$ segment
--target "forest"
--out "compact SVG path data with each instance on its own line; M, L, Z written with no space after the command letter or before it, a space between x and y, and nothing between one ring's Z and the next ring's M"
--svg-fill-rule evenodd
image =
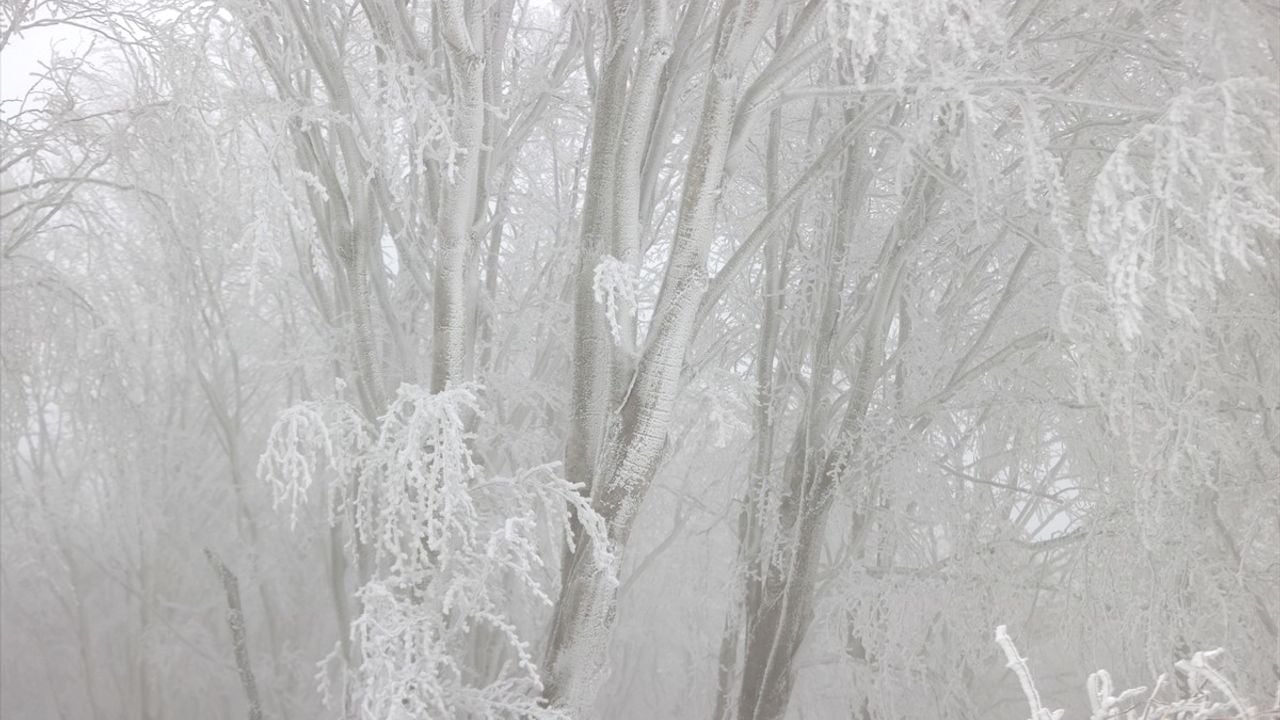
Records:
M1278 720L1280 708L1280 3L1276 0L3 0L0 28L0 716L17 720L222 720Z

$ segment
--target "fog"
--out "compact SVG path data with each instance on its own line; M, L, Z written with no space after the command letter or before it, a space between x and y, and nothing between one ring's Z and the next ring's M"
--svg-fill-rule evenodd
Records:
M0 8L0 708L3 718L711 720L1151 720L1280 718L1280 7L1247 0L358 0L14 0Z

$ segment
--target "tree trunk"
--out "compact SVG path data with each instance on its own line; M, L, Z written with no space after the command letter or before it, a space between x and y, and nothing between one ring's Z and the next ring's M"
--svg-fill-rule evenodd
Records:
M433 293L433 322L431 390L436 393L464 379L468 330L467 273L472 247L479 235L474 230L478 205L485 106L484 83L486 61L482 33L473 26L479 24L479 14L459 0L442 0L439 5L440 19L449 61L456 105L453 130L458 158L444 184Z
M764 27L772 20L773 10L749 4L724 3L701 118L689 158L676 234L654 318L632 382L605 441L601 471L592 492L593 507L605 518L611 544L620 551L625 547L635 518L658 467L678 390L685 355L692 339L699 302L706 287L706 263L733 120L738 100L739 72L762 37ZM544 695L553 704L583 711L592 701L604 666L605 650L616 610L616 587L593 562L589 543L581 542L571 560L556 609L546 664L548 683Z

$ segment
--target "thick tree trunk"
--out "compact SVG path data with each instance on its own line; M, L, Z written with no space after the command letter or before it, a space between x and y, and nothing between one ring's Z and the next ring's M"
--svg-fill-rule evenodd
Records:
M572 380L569 429L566 450L566 475L571 482L582 483L586 493L592 492L608 399L608 391L612 373L610 365L610 339L603 310L594 299L594 271L609 247L609 239L614 230L612 207L618 139L625 105L628 73L630 10L625 6L614 10L609 31L607 60L595 92L590 160L583 204L577 271L573 289L574 337L572 348Z
M752 604L747 608L745 654L737 720L777 720L785 715L795 677L794 660L813 616L814 582L826 527L831 495L823 479L810 476L807 484L814 496L796 504L788 521L786 536L790 546L782 565L769 567L763 583L751 593Z
M641 244L641 195L643 164L648 146L658 103L659 81L672 49L665 4L659 0L648 0L645 4L644 36L637 52L636 67L626 106L626 118L620 130L613 186L613 233L611 254L620 261L639 267L643 251ZM634 367L637 326L634 312L625 312L616 319L619 335L613 349L613 375L611 385L610 402L615 408L621 403L629 386Z
M453 129L458 158L444 186L433 293L433 322L431 390L436 393L464 379L468 330L467 273L472 247L479 235L474 229L478 207L485 106L484 85L486 58L484 51L484 34L474 26L480 24L479 13L459 0L441 0L439 5L440 21L449 59L456 106Z
M693 335L696 313L706 285L705 263L712 234L728 144L738 99L739 73L759 41L773 13L756 5L727 2L723 8L701 119L688 162L679 220L658 305L634 378L605 441L601 471L592 492L593 506L605 518L611 544L619 550L625 547L635 518L658 467L678 390L685 356ZM549 681L545 695L552 704L583 710L591 703L604 666L605 649L616 609L616 589L592 561L589 543L579 543L565 578L555 616L546 666Z

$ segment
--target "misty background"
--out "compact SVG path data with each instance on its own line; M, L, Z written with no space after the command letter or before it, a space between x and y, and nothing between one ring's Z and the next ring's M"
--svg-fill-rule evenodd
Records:
M5 0L0 15L0 708L3 718L495 719L912 720L1102 718L1280 718L1280 4L1260 0Z

